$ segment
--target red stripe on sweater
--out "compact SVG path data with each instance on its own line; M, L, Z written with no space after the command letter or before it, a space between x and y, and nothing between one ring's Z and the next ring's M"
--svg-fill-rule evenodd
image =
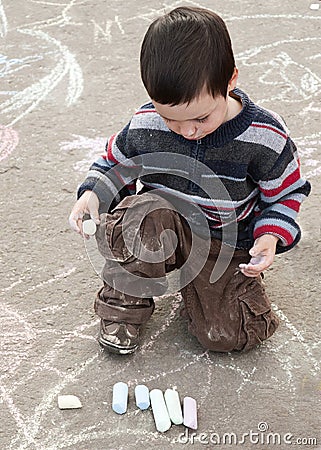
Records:
M283 205L288 207L297 212L299 212L300 208L300 202L295 200L287 199L289 200L280 201L279 203Z
M156 113L158 112L154 109L151 109L147 110L140 110L135 113L135 115L147 113Z
M111 136L108 142L107 151L107 156L108 160L109 160L117 164L120 162L114 157L114 156L112 152L112 146L116 136L116 134L115 134Z
M237 219L237 223L238 222L244 218L249 212L253 207L253 206L256 201L256 199L253 199L246 208L243 212Z
M127 185L126 184L121 176L118 171L115 170L114 172L117 177L123 186Z
M127 183L126 182L121 175L116 169L114 172L117 177L123 186L125 186L130 190L136 191L136 186L135 182Z
M258 226L254 231L253 235L255 240L256 239L264 234L275 234L283 237L288 245L290 245L293 241L293 236L285 229L276 225L261 225L263 226Z
M210 212L213 211L231 211L235 210L235 207L225 207L221 206L217 207L218 206L212 206L206 205L199 203L196 204L203 209L206 213L210 215ZM251 208L256 201L256 198L255 198L251 200L245 212L247 212L248 209ZM213 200L213 203L215 203L215 200Z
M282 183L278 188L272 189L266 189L260 188L261 192L266 196L268 197L272 197L278 194L283 190L295 183L296 181L300 179L300 170L298 167L296 170L287 177L286 177Z
M196 204L203 209L209 214L209 211L231 211L236 209L233 207L225 207L221 206L217 207L218 206L212 206L206 205L199 203ZM215 203L215 200L213 200L213 203Z
M287 139L287 134L277 129L267 125L259 124L252 123L251 125L252 127L263 128L267 129L276 133L280 135L285 139Z

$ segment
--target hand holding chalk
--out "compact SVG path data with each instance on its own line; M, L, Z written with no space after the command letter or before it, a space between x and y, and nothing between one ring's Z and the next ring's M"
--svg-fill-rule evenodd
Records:
M69 217L69 223L72 229L79 234L83 235L84 233L82 229L82 223L85 215L89 215L96 225L100 224L99 213L99 199L97 195L92 191L85 191L77 201L72 209L71 213Z

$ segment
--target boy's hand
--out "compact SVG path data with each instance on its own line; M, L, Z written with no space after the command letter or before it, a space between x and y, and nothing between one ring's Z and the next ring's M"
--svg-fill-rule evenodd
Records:
M278 237L271 234L265 234L256 239L253 247L249 251L249 253L252 257L250 263L246 264L240 264L239 267L243 274L249 277L254 277L258 276L261 272L267 269L273 262L275 254Z
M89 238L89 236L83 233L82 222L83 218L85 214L89 214L91 218L97 225L100 223L99 214L99 201L98 197L94 192L90 191L85 191L75 204L73 208L69 217L69 223L72 229L78 233L86 238Z

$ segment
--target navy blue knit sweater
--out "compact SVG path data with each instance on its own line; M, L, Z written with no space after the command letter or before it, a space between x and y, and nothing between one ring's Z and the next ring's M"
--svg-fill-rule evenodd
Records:
M223 227L227 227L233 222L237 221L238 235L236 248L250 248L256 238L266 233L270 233L279 237L277 252L283 252L293 247L300 238L300 229L296 221L301 203L310 191L310 183L301 177L299 159L296 147L288 135L286 126L278 115L254 104L244 92L236 88L231 94L242 102L242 110L236 117L224 123L212 133L197 141L188 140L170 130L155 109L152 103L145 104L137 111L124 129L117 134L111 136L107 142L105 154L92 165L86 179L78 189L78 198L86 190L95 190L102 204L110 211L124 196L136 194L136 183L139 178L144 190L158 189L174 198L192 205L198 205L197 210L204 214L210 229L211 236L221 239Z

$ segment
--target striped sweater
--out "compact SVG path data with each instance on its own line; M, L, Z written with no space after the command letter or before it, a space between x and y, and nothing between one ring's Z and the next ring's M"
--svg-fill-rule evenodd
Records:
M212 237L222 239L224 227L228 227L231 222L237 222L237 248L250 248L256 238L266 233L276 235L279 239L277 247L278 254L293 247L300 239L300 229L296 219L301 203L310 191L310 183L301 177L299 159L296 147L288 135L286 126L278 115L254 104L244 92L236 88L231 94L242 101L242 110L236 117L224 123L212 133L197 141L188 140L170 130L154 108L152 103L148 103L139 108L125 128L108 139L105 154L93 163L85 180L78 189L78 199L85 190L95 190L101 202L109 211L126 196L136 194L136 183L139 179L143 186L143 191L157 189L182 202L192 205L206 217Z

